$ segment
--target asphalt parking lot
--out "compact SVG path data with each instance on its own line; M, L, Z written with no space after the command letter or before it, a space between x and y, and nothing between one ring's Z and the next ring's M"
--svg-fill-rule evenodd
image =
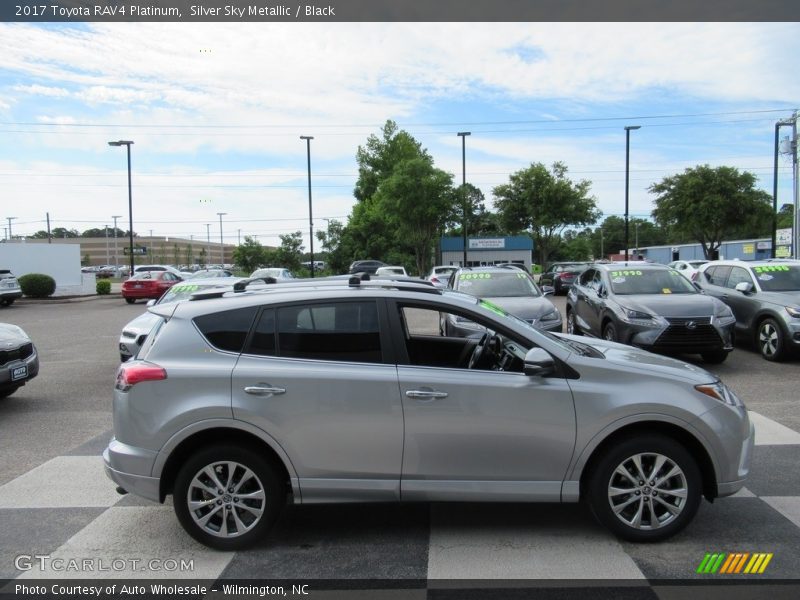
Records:
M800 358L777 364L764 361L752 348L738 347L725 363L707 368L721 376L762 420L756 421L758 438L751 480L745 493L710 504L704 502L693 524L673 539L653 546L621 543L600 528L580 505L481 505L289 507L272 535L256 548L235 554L210 551L191 541L178 526L170 508L114 494L112 483L103 476L99 455L112 432L111 395L118 359L117 340L123 325L146 309L143 302L130 306L117 297L56 304L17 303L0 311L0 321L21 325L37 344L41 362L40 376L0 404L0 532L0 578L37 575L21 571L14 560L20 553L47 552L57 555L194 557L197 567L192 573L171 575L210 578L266 577L285 578L389 578L422 580L464 578L594 578L624 581L692 578L705 552L774 552L766 578L794 579L800 571L800 406L797 391L800 380ZM563 313L564 297L553 299Z

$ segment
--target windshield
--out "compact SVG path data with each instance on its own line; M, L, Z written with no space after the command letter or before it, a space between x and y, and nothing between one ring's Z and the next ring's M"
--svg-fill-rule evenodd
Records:
M769 265L753 267L753 271L762 290L767 291L800 291L800 265Z
M459 274L457 289L477 297L513 297L526 296L537 297L541 295L538 289L531 279L527 274L515 270L508 272L487 272L463 273Z
M694 294L699 293L693 285L677 271L670 269L626 269L612 271L608 273L613 293L620 295L647 294Z

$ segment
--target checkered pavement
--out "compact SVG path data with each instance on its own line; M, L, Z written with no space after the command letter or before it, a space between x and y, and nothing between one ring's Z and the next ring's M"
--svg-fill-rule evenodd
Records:
M430 598L438 583L456 580L505 581L514 580L640 582L707 579L713 576L694 573L706 552L772 552L774 556L762 578L797 579L800 565L800 434L759 414L750 413L756 428L756 446L749 485L735 496L703 504L693 523L674 539L658 544L631 544L617 540L595 522L583 506L543 504L457 504L288 506L273 532L256 549L234 553L212 551L196 543L182 531L169 504L158 505L130 496L119 496L103 472L101 453L111 432L44 463L0 487L0 579L75 578L184 578L208 580L258 578L294 580L351 579L424 581ZM92 573L47 569L20 570L14 566L18 555L47 554L53 559L84 559L88 557L123 560L127 567ZM185 572L140 570L141 560L192 560L193 570Z

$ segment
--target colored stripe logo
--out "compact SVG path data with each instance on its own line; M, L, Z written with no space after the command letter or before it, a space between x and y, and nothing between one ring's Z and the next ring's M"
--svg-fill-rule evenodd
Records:
M733 553L706 553L696 571L699 574L763 574L767 567L773 557L773 553L757 553L735 552Z

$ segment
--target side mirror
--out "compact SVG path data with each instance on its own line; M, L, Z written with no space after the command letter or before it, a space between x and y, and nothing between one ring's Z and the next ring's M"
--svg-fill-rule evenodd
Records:
M547 285L543 285L545 286L541 286L541 291L542 289L543 296L547 296L554 295L555 293L555 288L551 286Z
M754 287L752 283L744 281L739 283L735 286L735 290L747 295L753 292Z
M528 351L525 357L523 371L525 375L532 377L543 377L555 373L555 362L552 356L543 349L537 347Z
M609 295L604 285L600 285L597 289L597 294L599 298L605 298Z
M151 299L146 303L146 307L148 307L148 308L153 306L156 304L156 300L155 299Z

